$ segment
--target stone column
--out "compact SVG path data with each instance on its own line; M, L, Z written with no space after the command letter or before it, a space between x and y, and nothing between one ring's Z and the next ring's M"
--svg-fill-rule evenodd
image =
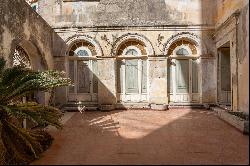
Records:
M115 108L116 100L116 75L115 59L111 58L104 58L98 60L98 76L99 80L98 85L98 102L101 110L108 111L108 110L112 110Z
M149 86L148 84L149 90L149 103L151 104L151 108L153 109L157 109L164 110L167 108L168 102L167 81L167 58L165 57L149 57Z

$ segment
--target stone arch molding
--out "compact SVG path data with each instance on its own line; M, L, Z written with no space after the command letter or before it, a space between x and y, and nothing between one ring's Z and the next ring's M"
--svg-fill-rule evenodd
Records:
M23 40L18 43L19 44L14 44L14 48L15 50L16 46L18 46L22 48L24 50L28 57L30 62L31 68L31 69L36 70L42 70L40 71L46 70L52 67L50 66L49 65L48 60L43 56L36 44L29 40ZM11 58L11 64L13 64L13 57L9 57ZM14 50L12 51L14 54Z
M163 51L164 55L168 55L167 54L171 45L180 39L183 39L184 38L194 43L197 49L198 54L202 56L202 55L207 54L207 48L205 44L198 35L197 35L193 33L185 32L181 32L183 33L179 33L175 35L174 35L169 39L168 40L164 46L164 50Z
M95 48L97 53L97 56L103 56L103 52L101 47L100 45L96 40L89 36L85 35L76 35L69 37L66 41L67 47L66 52L66 56L67 56L70 49L73 44L78 41L83 40L88 42L92 44L92 46L93 44Z
M134 40L132 39L138 40L144 43L145 44L145 48L147 53L147 55L151 56L155 55L155 54L152 44L145 36L135 33L133 34L130 33L123 35L118 38L114 43L113 47L111 51L111 55L113 56L117 56L117 51L118 53L119 48L121 45L122 44L128 40Z

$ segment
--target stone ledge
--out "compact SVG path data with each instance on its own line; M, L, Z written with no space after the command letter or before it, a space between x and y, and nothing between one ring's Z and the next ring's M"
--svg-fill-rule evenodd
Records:
M117 103L115 106L116 109L150 109L150 107L148 103Z
M99 109L102 111L111 111L115 109L115 106L111 104L109 105L105 105L103 104L99 106Z
M249 134L249 121L243 119L237 116L231 114L227 111L217 107L215 107L211 108L211 109L216 112L219 118L225 121L233 126L239 130L244 134Z
M158 110L163 111L168 110L168 105L164 104L151 104L150 108L153 110Z

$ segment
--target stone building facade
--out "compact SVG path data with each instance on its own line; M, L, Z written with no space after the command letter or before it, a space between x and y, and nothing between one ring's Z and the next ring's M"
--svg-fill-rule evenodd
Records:
M249 44L249 21L249 2L245 0L174 0L146 0L38 0L30 2L35 11L45 20L55 33L51 39L53 53L50 61L54 63L52 68L64 71L73 81L76 86L56 89L54 99L55 105L73 106L80 102L90 108L110 109L121 108L149 108L164 109L168 106L183 105L199 106L204 105L214 105L229 106L234 111L243 111L248 113L249 85L248 77L249 69ZM44 38L52 37L45 30Z

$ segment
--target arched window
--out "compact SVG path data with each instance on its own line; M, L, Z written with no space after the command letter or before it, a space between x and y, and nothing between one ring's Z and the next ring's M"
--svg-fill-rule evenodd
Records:
M192 41L184 38L176 41L168 48L169 63L168 68L168 88L169 96L170 103L196 103L200 102L200 91L199 86L200 88L199 67L199 57L195 43L191 42Z
M186 56L190 54L189 53L185 48L181 48L176 51L176 55Z
M77 48L74 52L77 56L82 57L88 57L92 55L92 54L88 47L82 47L84 46Z
M96 52L94 45L86 41L80 40L82 41L75 42L77 43L72 44L68 54L70 56L86 57L96 56L97 53Z
M134 49L129 49L125 54L125 55L129 55L138 56L140 54Z
M89 56L88 52L85 50L79 50L77 53L78 56L83 57Z
M14 52L13 59L13 66L22 66L26 68L31 68L31 65L30 60L27 53L25 51L22 47L18 46L17 46Z
M95 55L96 56L97 55L95 46L91 43L88 41L82 40L78 40L78 41L71 43L71 46L68 52L69 58L68 69L68 73L75 86L70 86L68 90L68 100L71 101L78 101L80 100L86 102L96 102L97 100L98 87L97 68L97 63Z
M196 45L192 42L187 39L183 38L184 39L181 39L177 41L172 44L171 45L168 49L167 55L170 56L192 56L196 57L198 53Z
M140 102L147 101L147 74L148 76L147 69L147 54L145 46L141 41L133 40L128 40L122 44L117 52L118 56L117 61L117 90L119 98L119 102Z

